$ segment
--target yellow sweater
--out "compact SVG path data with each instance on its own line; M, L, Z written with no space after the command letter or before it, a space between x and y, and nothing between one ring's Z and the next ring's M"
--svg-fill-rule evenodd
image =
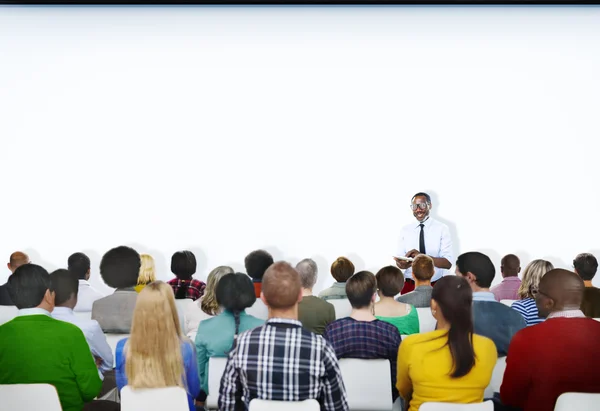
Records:
M476 359L475 365L467 375L456 379L450 376L453 364L449 346L444 346L447 342L447 330L437 330L430 332L408 336L401 343L398 354L396 386L401 396L406 400L411 398L409 411L418 411L420 406L425 402L475 403L482 402L485 388L489 385L492 372L497 360L497 353L495 345L491 339L477 335L473 335L473 342Z

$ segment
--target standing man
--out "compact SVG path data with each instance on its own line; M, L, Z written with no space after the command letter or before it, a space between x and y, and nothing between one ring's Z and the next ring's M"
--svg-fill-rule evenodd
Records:
M432 205L430 195L422 191L413 196L410 207L417 221L403 227L400 238L398 255L413 258L420 254L429 255L433 260L435 268L435 273L431 280L432 285L452 267L452 240L448 226L434 219L429 215ZM412 262L395 258L397 266L404 271L405 281L401 294L405 294L414 290L415 283L412 277Z

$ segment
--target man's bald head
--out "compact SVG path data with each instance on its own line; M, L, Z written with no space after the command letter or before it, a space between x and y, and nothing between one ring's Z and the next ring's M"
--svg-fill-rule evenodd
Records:
M9 269L12 273L19 267L26 264L30 263L30 260L28 255L22 252L18 251L13 253L12 253L10 257L9 262L7 265Z
M504 278L509 277L518 276L521 268L519 259L516 255L512 254L508 254L502 258L501 263L501 273Z
M299 301L302 287L298 272L289 264L285 262L276 262L267 269L262 280L262 294L264 295L265 303L272 309L283 310L293 308Z
M536 303L540 317L546 317L553 312L567 310L576 310L580 309L583 296L584 286L584 282L576 273L563 269L553 269L546 273L540 281L536 298Z

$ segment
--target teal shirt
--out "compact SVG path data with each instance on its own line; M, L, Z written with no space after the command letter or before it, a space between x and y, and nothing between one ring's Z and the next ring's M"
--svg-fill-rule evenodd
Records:
M215 317L201 321L198 330L195 342L197 354L198 368L202 390L208 394L208 363L210 357L226 357L231 349L233 342L235 330L235 322L233 314L226 310ZM265 323L264 321L241 311L240 320L239 333L261 326Z
M379 320L387 322L395 326L398 330L401 335L408 335L415 334L419 333L419 328L420 326L418 317L418 313L415 307L411 305L411 310L407 315L398 317L392 317L374 316Z
M43 314L19 316L0 326L0 384L21 384L44 383L53 385L57 391L63 411L81 411L85 403L93 400L100 392L102 383L88 344L81 329L70 323L57 320Z

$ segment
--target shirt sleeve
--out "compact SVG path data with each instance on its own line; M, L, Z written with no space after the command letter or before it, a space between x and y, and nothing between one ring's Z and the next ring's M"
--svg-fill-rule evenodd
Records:
M205 344L202 340L202 333L198 332L195 339L195 344L197 355L196 354L197 361L197 365L200 381L201 381L206 393L208 394L208 377L206 374L206 366L209 360L208 355ZM201 325L198 329L200 330Z
M330 344L325 341L325 345L323 351L323 360L325 372L323 380L322 401L320 401L323 405L323 410L328 411L345 411L349 410L345 388L342 378L341 371L334 351Z
M90 345L92 353L96 356L102 358L102 364L99 369L103 372L109 371L113 369L114 361L112 350L108 343L105 335L97 322L94 321Z
M515 301L510 307L520 313L526 323L527 319L527 309L526 311L524 304L521 302L524 300L518 300L520 301Z
M453 257L453 243L448 226L444 225L442 229L440 243L440 252L438 257L447 259L451 264L454 264Z
M221 379L218 402L218 409L221 411L235 411L237 399L236 393L238 388L239 378L239 371L236 366L236 358L239 345L229 354L228 360L223 375Z
M117 345L115 354L116 362L115 372L116 384L119 390L119 391L128 384L127 377L125 371L125 356L124 347L127 339L122 339L124 340L119 341Z
M191 342L186 342L182 345L183 351L184 363L186 375L187 389L188 393L194 398L196 398L200 391L200 382L195 351L194 346Z
M529 392L531 384L531 371L536 372L531 363L532 353L529 352L529 347L536 348L535 344L530 344L531 341L527 341L527 335L523 331L517 333L513 338L510 344L508 354L506 358L506 367L500 390L501 401L505 405L514 407L523 408Z
M405 400L409 399L412 392L412 382L409 373L411 350L410 340L406 340L401 343L398 351L397 364L396 387L399 393Z
M84 336L83 332L78 328L73 330L71 356L71 362L70 366L73 372L82 398L85 403L91 401L100 393L102 386L102 381L99 376L97 367L91 352L87 341Z

